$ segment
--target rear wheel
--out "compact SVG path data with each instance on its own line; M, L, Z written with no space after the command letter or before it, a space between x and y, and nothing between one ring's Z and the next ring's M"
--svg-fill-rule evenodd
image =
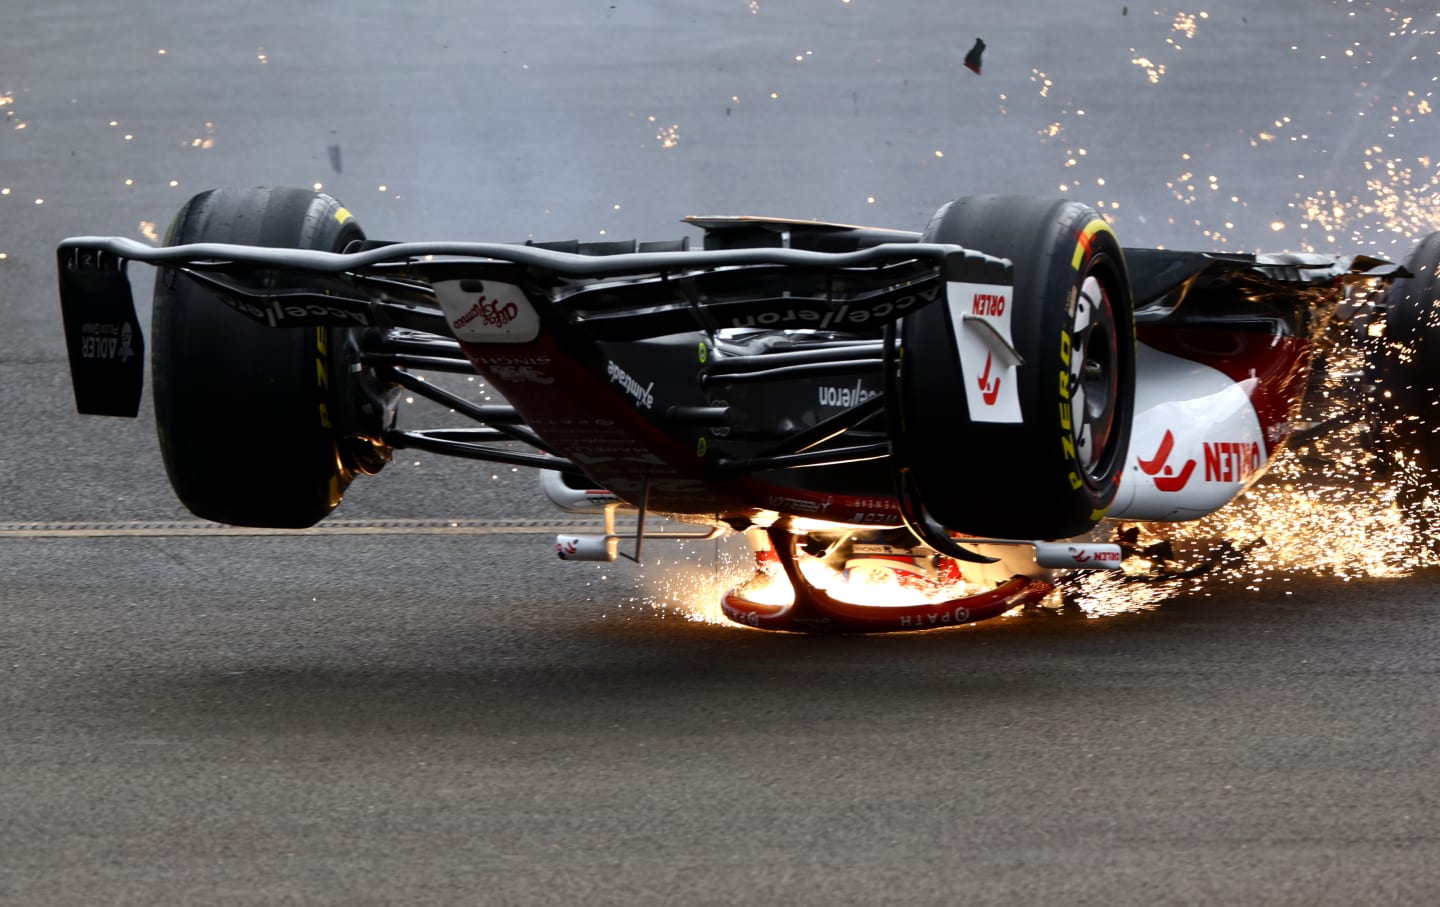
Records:
M357 349L356 330L323 328L270 328L233 311L220 297L171 267L157 274L152 321L152 366L158 439L171 484L182 503L200 518L235 525L288 528L310 527L336 507L356 471L375 471L374 461L356 461L335 423L349 373L344 357ZM348 211L330 196L299 189L260 187L208 191L195 196L177 213L167 236L167 245L209 242L338 252L365 235Z
M938 210L924 234L927 242L954 243L1014 262L1013 288L951 284L949 307L930 306L904 320L900 420L891 428L919 501L946 529L974 535L1014 538L1064 538L1087 532L1104 516L1115 495L1128 450L1135 381L1134 320L1123 254L1112 231L1092 208L1068 201L1006 196L983 196L960 199Z

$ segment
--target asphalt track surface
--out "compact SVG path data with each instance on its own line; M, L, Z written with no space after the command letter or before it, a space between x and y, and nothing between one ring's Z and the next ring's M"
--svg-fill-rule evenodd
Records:
M155 235L188 195L213 185L324 184L379 238L674 238L685 213L779 214L919 229L943 200L978 191L1061 193L1099 205L1129 245L1401 253L1440 218L1434 155L1437 4L1299 1L1160 8L1142 4L849 2L610 2L118 4L58 1L9 6L0 35L0 363L8 428L0 445L0 901L16 904L1030 903L1434 904L1440 895L1436 730L1440 634L1435 571L1381 580L1345 561L1275 566L1254 582L1227 576L1115 615L1041 612L931 635L822 639L774 636L690 619L722 569L723 549L693 544L647 566L556 564L545 531L567 518L545 508L529 475L416 456L355 487L332 528L306 534L216 534L191 520L168 493L150 420L84 419L73 414L54 289L53 244L67 234ZM979 77L960 64L977 35L988 43Z

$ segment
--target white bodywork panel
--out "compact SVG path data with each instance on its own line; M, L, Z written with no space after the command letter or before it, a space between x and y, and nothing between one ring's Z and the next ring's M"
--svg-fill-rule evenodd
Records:
M1269 462L1262 427L1250 398L1252 378L1238 383L1216 369L1139 344L1137 352L1137 378L1135 417L1125 470L1109 518L1131 520L1188 520L1206 516L1229 502L1257 479Z

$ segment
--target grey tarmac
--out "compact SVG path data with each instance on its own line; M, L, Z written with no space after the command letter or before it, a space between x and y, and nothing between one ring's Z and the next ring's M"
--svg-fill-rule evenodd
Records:
M987 191L1066 195L1098 206L1127 245L1398 254L1440 221L1434 152L1435 4L1220 0L1204 9L1052 1L942 5L911 0L684 0L176 4L56 0L8 8L0 34L0 367L10 428L0 439L0 896L5 904L1431 904L1440 899L1436 705L1440 700L1440 573L1368 578L1357 561L1218 578L1112 616L1040 611L966 628L879 638L799 639L694 619L736 555L714 542L656 551L647 566L558 563L548 531L567 526L524 472L409 455L354 487L331 529L305 535L201 531L168 491L147 402L136 421L78 417L72 408L55 289L54 244L65 235L112 234L156 241L189 195L215 185L319 185L343 200L376 239L494 241L681 237L681 215L771 214L917 230L951 197ZM986 43L983 76L963 66L977 36ZM148 268L134 267L137 301L148 318Z

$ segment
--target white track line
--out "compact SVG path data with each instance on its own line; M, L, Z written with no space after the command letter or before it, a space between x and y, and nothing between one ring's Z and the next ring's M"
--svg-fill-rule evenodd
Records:
M328 521L307 529L282 529L239 527L196 521L37 521L0 523L0 539L41 538L171 537L200 536L326 536L349 535L541 535L581 531L599 532L600 519L494 519L490 520L430 518L426 519L364 519Z

